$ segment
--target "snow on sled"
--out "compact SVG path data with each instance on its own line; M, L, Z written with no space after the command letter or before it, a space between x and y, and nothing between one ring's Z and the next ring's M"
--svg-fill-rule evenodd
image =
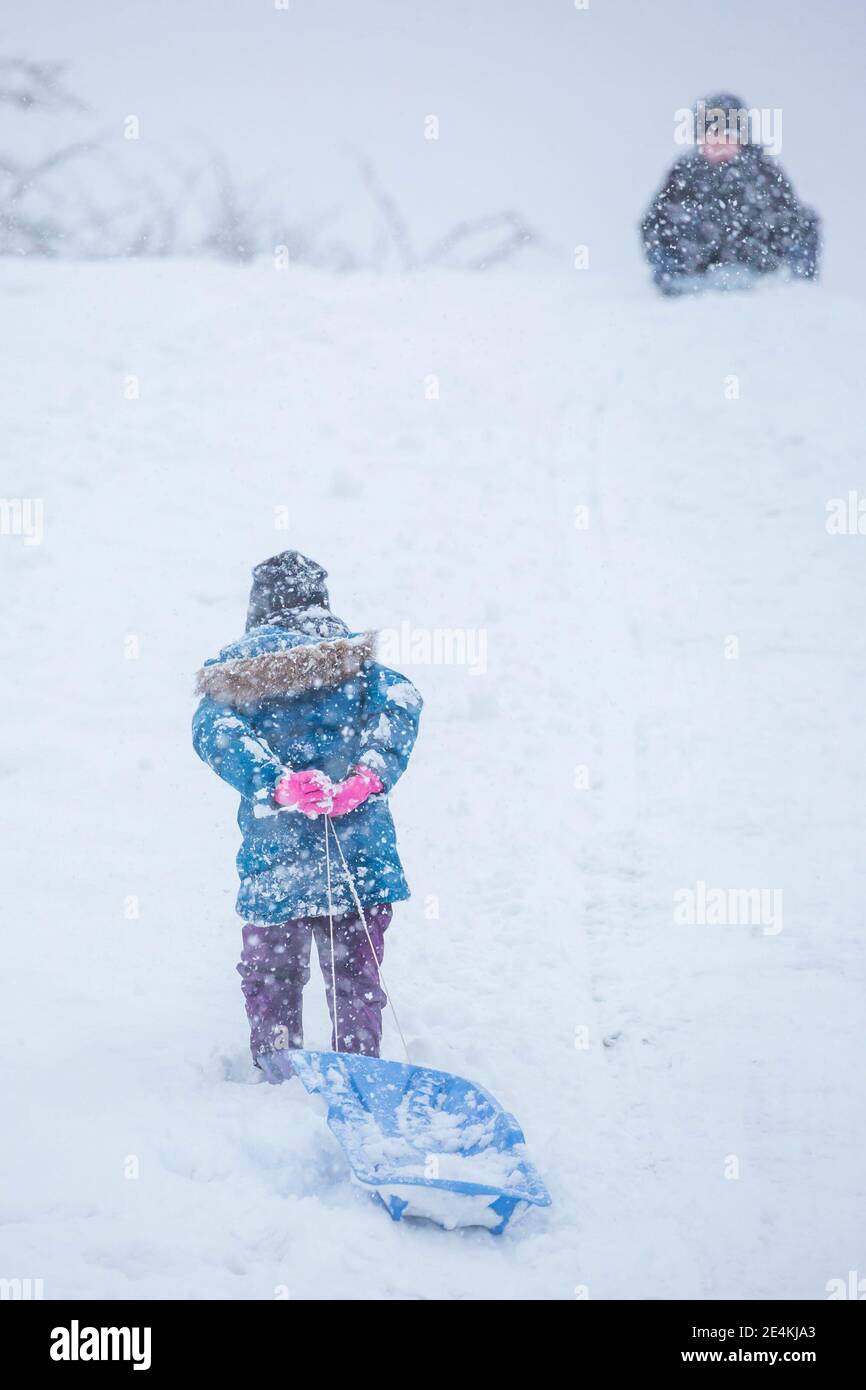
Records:
M371 1189L395 1221L407 1216L429 1219L450 1230L466 1226L482 1226L497 1235L532 1206L548 1206L551 1199L537 1171L525 1155L525 1138L515 1119L483 1088L454 1075L424 1067L346 1053L294 1050L284 1054L308 1092L321 1094L328 1106L328 1124L346 1154L357 1182Z

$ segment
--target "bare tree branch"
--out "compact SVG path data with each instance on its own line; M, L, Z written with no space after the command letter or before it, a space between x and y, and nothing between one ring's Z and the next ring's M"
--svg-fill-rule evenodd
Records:
M0 59L0 103L11 104L23 110L29 110L35 108L89 110L85 103L61 84L60 78L66 67L65 63L51 62L37 62L21 58Z
M380 185L372 163L357 151L352 151L362 181L381 217L384 225L399 256L404 270L414 270L418 263L412 244L408 226L394 198Z

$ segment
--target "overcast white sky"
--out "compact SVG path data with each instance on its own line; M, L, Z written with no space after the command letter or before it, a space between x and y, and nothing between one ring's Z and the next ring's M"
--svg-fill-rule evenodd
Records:
M203 140L226 153L242 179L270 175L289 193L300 217L337 207L349 222L370 217L345 147L364 149L398 199L422 245L456 219L516 206L568 257L574 243L588 243L595 269L642 273L634 226L673 154L674 112L709 89L731 89L753 106L782 108L781 161L802 197L823 212L828 232L828 279L859 271L861 258L863 77L866 54L866 8L857 0L596 0L580 11L571 0L288 0L287 11L266 0L16 0L0 22L0 52L70 61L70 83L93 105L95 124L121 138L124 116L140 116L142 147L187 151ZM57 131L47 118L2 115L10 130ZM424 117L434 112L441 122L438 142L424 140Z

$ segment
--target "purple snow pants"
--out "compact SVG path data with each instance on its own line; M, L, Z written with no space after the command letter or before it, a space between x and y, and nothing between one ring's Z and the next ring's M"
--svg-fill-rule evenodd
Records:
M335 1031L339 1028L339 1051L378 1056L382 1030L382 1011L387 999L379 984L378 971L360 916L356 913L334 914L334 963L337 999L335 1028L329 922L328 917L312 917L290 920L275 926L244 925L242 954L237 968L241 977L251 1035L250 1044L253 1058L266 1051L303 1047L302 991L310 976L311 943L314 935L332 1023L331 1049L335 1049ZM369 931L379 965L384 957L384 933L393 916L390 903L364 909Z

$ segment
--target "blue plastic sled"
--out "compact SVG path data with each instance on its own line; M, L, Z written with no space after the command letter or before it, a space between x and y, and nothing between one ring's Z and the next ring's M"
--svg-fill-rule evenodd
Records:
M405 1216L429 1219L448 1229L481 1225L497 1235L532 1206L549 1206L551 1199L537 1171L526 1157L524 1136L516 1121L484 1088L449 1073L353 1054L296 1050L283 1053L309 1093L320 1093L328 1105L328 1124L346 1154L356 1180L373 1191L396 1222Z

